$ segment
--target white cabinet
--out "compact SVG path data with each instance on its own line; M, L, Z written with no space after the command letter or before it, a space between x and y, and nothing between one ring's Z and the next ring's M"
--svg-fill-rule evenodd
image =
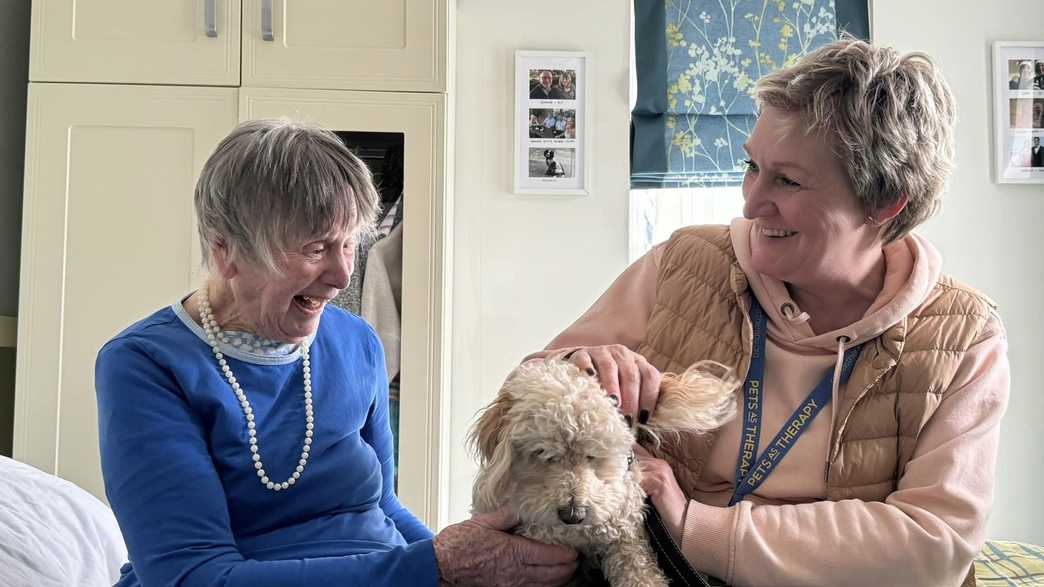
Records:
M33 0L30 81L240 86L305 88L440 92L446 91L448 38L453 0Z
M27 138L20 283L14 450L15 458L66 478L102 498L95 395L93 386L94 360L102 344L122 329L190 290L197 279L200 258L191 197L196 176L209 154L237 122L237 89L56 84L29 84Z
M34 81L238 86L240 79L240 44L241 0L33 0L29 79Z
M447 0L243 0L243 86L442 92L446 89L446 59L449 14Z

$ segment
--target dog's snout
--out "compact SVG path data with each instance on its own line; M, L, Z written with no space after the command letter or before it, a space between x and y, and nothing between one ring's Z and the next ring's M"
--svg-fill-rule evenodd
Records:
M566 524L573 525L581 523L585 518L587 514L587 508L575 505L575 502L571 502L568 506L557 509L560 520Z

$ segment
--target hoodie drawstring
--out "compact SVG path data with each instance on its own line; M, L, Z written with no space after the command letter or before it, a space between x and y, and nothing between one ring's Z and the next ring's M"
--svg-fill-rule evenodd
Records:
M832 392L832 397L836 399L839 391L845 349L845 345L851 340L846 336L842 335L837 337L838 344L835 364L833 369Z
M802 323L807 321L810 319L810 315L806 311L795 315L795 305L789 302L785 302L780 307L780 312L788 322L795 322Z

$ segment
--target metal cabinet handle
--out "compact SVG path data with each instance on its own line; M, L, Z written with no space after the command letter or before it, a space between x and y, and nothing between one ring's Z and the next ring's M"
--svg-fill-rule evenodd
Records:
M216 21L216 0L205 0L204 11L204 31L207 37L213 38L218 36Z
M261 35L264 41L274 41L272 18L272 10L273 12L272 0L262 0L261 11Z

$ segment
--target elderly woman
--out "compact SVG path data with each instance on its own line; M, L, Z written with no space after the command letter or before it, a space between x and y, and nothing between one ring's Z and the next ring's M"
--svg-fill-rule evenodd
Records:
M630 422L644 422L656 407L660 372L681 370L700 359L713 359L731 367L746 382L737 392L741 416L709 437L683 437L642 458L647 491L686 558L696 568L736 585L779 586L818 585L960 585L983 542L991 502L998 427L1009 393L1005 331L990 299L942 274L940 253L912 230L936 211L952 164L955 105L947 85L927 57L842 39L814 52L795 65L762 78L755 88L761 114L745 147L749 158L743 184L744 216L727 227L698 226L682 229L627 269L578 321L532 357L564 356L599 379Z
M349 282L357 236L372 227L378 200L368 169L330 132L286 121L257 121L243 124L222 141L202 169L195 196L201 246L211 275L203 287L126 329L101 349L96 370L102 462L106 492L128 545L130 564L124 566L119 585L435 585L439 583L487 585L557 585L573 573L575 551L536 543L504 533L517 521L498 513L451 526L435 536L399 503L393 490L392 436L388 418L388 392L382 348L373 330L358 318L327 304Z

